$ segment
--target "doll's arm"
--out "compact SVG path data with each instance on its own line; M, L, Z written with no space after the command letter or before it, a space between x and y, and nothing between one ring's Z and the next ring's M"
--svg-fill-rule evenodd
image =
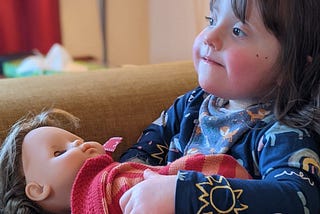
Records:
M121 137L112 137L103 144L103 148L104 148L106 152L110 152L110 153L114 152L117 146L121 143L123 138Z

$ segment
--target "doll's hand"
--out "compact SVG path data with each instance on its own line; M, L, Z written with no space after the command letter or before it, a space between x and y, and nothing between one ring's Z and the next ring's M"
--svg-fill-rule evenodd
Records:
M121 197L119 202L122 210L123 214L142 214L146 213L161 214L173 214L174 212L175 201L176 179L176 175L172 175L168 176L164 175L160 175L150 170L144 170L144 178L145 180L130 189Z

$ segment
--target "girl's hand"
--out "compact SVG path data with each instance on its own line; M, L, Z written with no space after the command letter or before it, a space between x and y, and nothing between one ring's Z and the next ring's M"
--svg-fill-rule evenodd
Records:
M123 214L147 214L151 213L156 214L173 214L175 210L175 201L176 179L176 175L172 175L168 176L164 175L160 175L150 170L144 170L144 178L145 180L130 189L121 197L119 202L122 210Z

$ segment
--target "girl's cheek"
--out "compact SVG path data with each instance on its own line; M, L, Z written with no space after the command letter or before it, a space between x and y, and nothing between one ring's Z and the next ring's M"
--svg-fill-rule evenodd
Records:
M227 62L226 62L228 70L233 73L245 73L250 70L255 68L257 64L256 65L257 61L255 58L249 56L243 51L233 51L235 52L230 52L228 53L226 58L227 60Z
M268 65L274 63L272 59L268 54L261 52L248 49L238 48L239 49L234 49L231 51L227 52L228 63L231 67L236 68L240 71L243 70L248 70L265 68L269 67Z
M201 35L198 35L195 39L193 45L193 53L195 53L199 50L200 46L200 45L202 42L203 41Z
M198 51L199 51L201 44L204 43L204 39L206 35L206 30L203 30L203 31L199 33L197 37L195 39L193 45L193 53L197 52Z
M196 68L198 64L200 59L200 48L202 41L201 36L200 38L200 34L195 40L193 45L192 54L193 52L192 56L193 54L193 61Z

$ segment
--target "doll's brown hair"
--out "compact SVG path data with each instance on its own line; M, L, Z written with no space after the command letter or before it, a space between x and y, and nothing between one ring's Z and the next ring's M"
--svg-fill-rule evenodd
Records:
M50 126L62 128L71 131L75 130L79 124L79 119L64 110L56 109L43 110L40 114L35 115L31 113L21 119L13 125L2 145L0 151L0 213L15 213L19 214L38 213L47 213L36 204L27 198L25 194L25 187L26 185L25 178L22 167L22 162L21 158L22 154L22 145L24 138L30 131L43 126Z

